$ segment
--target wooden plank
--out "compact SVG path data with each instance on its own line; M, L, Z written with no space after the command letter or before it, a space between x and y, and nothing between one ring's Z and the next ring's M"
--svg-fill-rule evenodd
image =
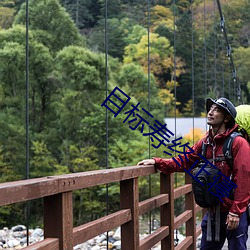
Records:
M192 217L192 211L190 210L188 210L184 212L174 219L174 229L176 229L186 222L187 221Z
M26 180L25 180L3 183L0 184L0 206L16 203L44 197L44 196L53 195L57 193L58 193L58 179L53 177L45 177L43 178L37 178Z
M202 233L202 229L200 225L196 228L196 237L197 237Z
M174 199L176 199L183 195L188 194L186 193L192 192L192 185L190 184L186 184L182 186L174 189Z
M73 229L73 240L74 246L81 243L93 238L96 236L113 229L129 221L131 221L131 213L130 209L124 209L119 211L103 217L93 221L77 227Z
M195 209L195 213L197 213L201 211L202 211L203 208L196 204Z
M130 209L131 211L131 221L130 221L126 223L121 226L121 249L138 250L139 250L139 195L138 178L134 178L136 179L133 179L121 181L120 186L120 203L121 209Z
M196 239L196 213L195 209L196 205L194 198L193 192L192 192L185 195L185 210L191 210L192 214L191 218L186 222L186 237L191 236L195 239ZM192 182L192 177L187 174L185 174L185 180L186 184L191 184ZM196 250L196 242L192 242L192 244L186 249L191 250Z
M72 192L65 192L67 193L58 194L53 196L45 197L44 200L44 238L59 238L60 249L67 250L73 250L73 217L72 196Z
M169 227L167 226L163 226L165 227L161 227L151 234L145 238L140 241L140 250L146 250L150 249L156 244L160 241L165 238L169 235Z
M173 250L174 248L174 197L174 181L173 174L168 174L168 175L161 173L160 176L160 193L163 194L168 194L169 196L169 201L168 203L161 206L160 212L160 216L161 226L168 226L169 228L169 232L168 236L161 241L161 250Z
M128 167L124 167L112 169L91 171L78 173L61 175L57 176L50 176L41 178L37 178L26 180L22 180L13 182L1 183L0 186L0 206L21 202L44 197L57 194L57 193L70 191L85 188L116 182L133 178L136 178L140 176L145 176L156 173L156 170L154 166L132 166Z
M187 237L173 249L177 250L181 250L188 249L193 243L193 237L191 236L189 236Z
M48 239L44 239L43 241L32 244L26 247L22 248L24 250L59 250L59 239L53 238L46 238Z
M64 175L58 176L59 180L59 187L61 192L91 187L114 182L118 182L124 180L140 177L138 176L147 176L153 174L157 172L154 166L148 165L142 166L131 166L111 169L103 170L90 171L86 172L71 174Z
M139 215L142 215L152 210L165 204L169 202L169 198L168 194L161 194L159 195L146 200L139 203Z

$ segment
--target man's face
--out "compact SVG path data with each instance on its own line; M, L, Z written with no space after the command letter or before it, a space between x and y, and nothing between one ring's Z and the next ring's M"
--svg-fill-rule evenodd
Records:
M210 109L208 113L207 114L207 124L213 127L217 127L221 125L223 122L225 117L224 117L225 115L222 108L215 104L213 104Z

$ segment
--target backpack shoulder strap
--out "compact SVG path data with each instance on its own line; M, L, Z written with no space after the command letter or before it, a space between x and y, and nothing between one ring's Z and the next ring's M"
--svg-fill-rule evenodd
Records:
M232 149L232 144L234 139L238 136L242 136L242 134L238 132L234 132L232 133L227 137L223 146L223 153L227 162L228 163L231 170L232 170L233 166L233 162Z
M202 150L201 155L206 158L207 144L203 142L202 143Z

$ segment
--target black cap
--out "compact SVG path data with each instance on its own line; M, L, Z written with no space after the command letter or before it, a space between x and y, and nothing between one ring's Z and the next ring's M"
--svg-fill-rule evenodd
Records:
M222 97L221 98L213 100L214 99L208 98L206 101L206 105L207 113L208 113L212 105L215 104L219 106L225 110L231 115L234 120L235 120L237 112L234 105L226 98Z

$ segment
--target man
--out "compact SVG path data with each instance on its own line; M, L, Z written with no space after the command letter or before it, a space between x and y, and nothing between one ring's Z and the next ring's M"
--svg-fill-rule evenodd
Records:
M207 224L208 214L207 212L202 221L202 231L201 250L221 250L227 237L228 241L228 250L243 250L247 249L246 243L248 235L248 230L247 207L250 200L250 147L248 142L240 136L235 137L232 145L233 165L232 173L229 166L225 160L217 161L212 159L223 157L223 146L226 139L231 133L238 130L238 125L235 124L236 110L233 104L227 99L222 97L216 100L207 99L206 103L207 115L207 124L211 126L209 130L202 140L198 141L192 148L193 152L182 156L182 161L180 158L172 159L166 159L156 158L143 160L137 165L155 165L157 169L166 174L188 170L196 160L201 158L197 155L202 153L202 143L207 144L206 155L206 159L211 159L213 164L225 175L228 177L232 174L233 181L237 186L234 191L234 200L231 200L227 197L222 198L223 202L220 202L220 240L215 242L215 231L214 212L211 212L212 224L212 241L207 241Z

